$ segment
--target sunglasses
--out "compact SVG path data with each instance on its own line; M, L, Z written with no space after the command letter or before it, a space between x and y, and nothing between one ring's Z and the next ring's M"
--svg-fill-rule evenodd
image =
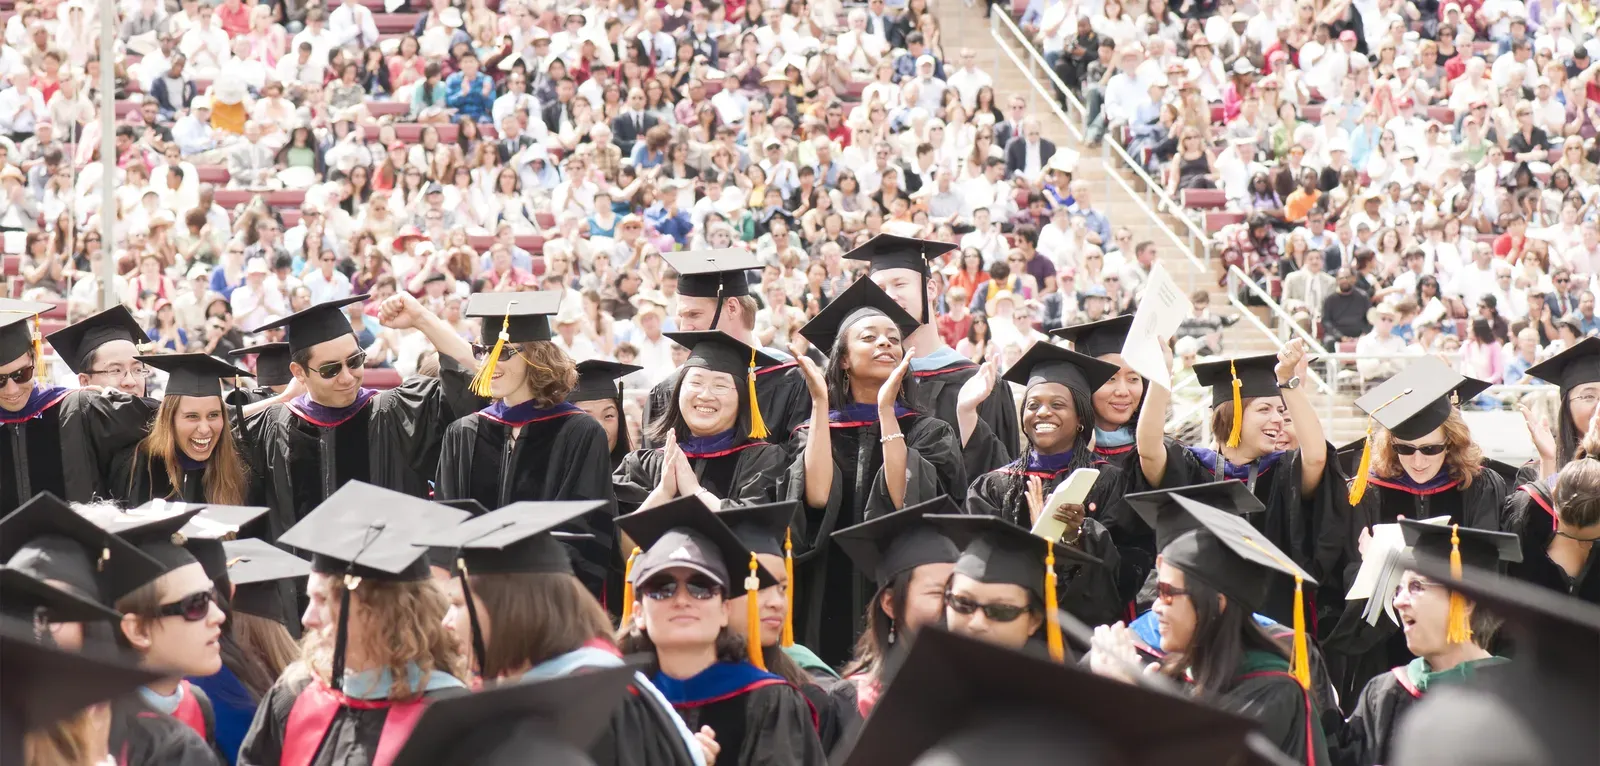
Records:
M214 591L207 590L189 595L176 602L160 606L157 611L158 615L162 617L181 617L188 622L199 622L206 618L214 601Z
M1427 456L1437 456L1442 454L1446 451L1447 446L1443 444L1437 444L1422 446L1400 443L1395 443L1393 446L1394 451L1399 455L1404 456L1410 456L1419 452Z
M347 367L352 370L364 367L367 357L367 353L363 350L355 353L342 362L336 361L312 368L320 377L326 380L331 380L339 376Z
M1171 584L1157 581L1156 597L1165 605L1170 605L1176 598L1189 595L1189 591L1172 585Z
M25 384L35 377L36 365L30 364L9 373L0 373L0 387L4 387L6 379L20 386Z
M475 358L481 361L493 350L492 345L473 343L470 347ZM508 361L521 352L520 348L509 345L504 345L500 350L498 357L498 361L503 362Z
M693 576L684 581L673 579L664 579L647 584L640 589L641 596L656 601L668 601L674 599L682 585L693 600L705 601L721 595L723 591L722 586L703 576Z
M945 595L946 606L962 615L971 615L981 610L987 619L992 622L1007 623L1013 622L1029 611L1029 607L998 603L982 603L960 596L947 591Z

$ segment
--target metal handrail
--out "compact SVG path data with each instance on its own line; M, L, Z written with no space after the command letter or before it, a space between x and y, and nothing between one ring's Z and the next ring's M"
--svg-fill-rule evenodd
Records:
M1278 320L1284 323L1307 343L1309 351L1319 356L1327 356L1329 352L1316 338L1292 320L1292 316L1265 291L1237 266L1230 266L1228 271L1229 283L1229 293L1231 300L1237 291L1233 289L1236 282L1241 284L1255 294L1271 311Z

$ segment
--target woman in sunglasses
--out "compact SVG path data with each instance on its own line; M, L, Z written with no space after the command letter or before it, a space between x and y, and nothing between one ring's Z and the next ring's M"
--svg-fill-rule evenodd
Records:
M619 649L625 654L646 654L650 657L649 677L677 711L689 729L706 742L711 766L819 766L827 761L816 729L816 717L803 693L780 677L766 670L757 613L735 614L727 599L736 592L757 599L760 591L778 584L732 531L697 498L688 497L618 518L615 524L643 550L629 565L634 598L620 625ZM735 618L748 621L743 639L728 627Z
M221 380L247 376L246 372L206 354L136 356L137 361L169 373L165 394L146 436L112 462L110 489L114 497L128 506L138 506L155 499L205 504L242 505L252 496L253 477L239 451L233 430L232 417L223 400Z

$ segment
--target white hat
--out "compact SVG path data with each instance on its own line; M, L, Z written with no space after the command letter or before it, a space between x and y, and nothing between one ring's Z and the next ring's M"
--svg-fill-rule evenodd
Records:
M1236 60L1233 66L1233 72L1240 75L1256 73L1257 69L1248 59L1241 58Z
M205 109L210 110L212 106L210 98L204 95L195 97L190 105L190 109L193 110Z
M922 65L937 66L937 60L932 56L928 54L923 54L916 59L916 66L920 68Z
M254 274L267 274L269 270L264 258L259 257L250 259L246 266L245 272L247 275Z
M1399 56L1393 61L1395 69L1406 68L1412 68L1412 60L1407 56Z
M461 13L457 8L450 6L440 11L439 16L440 23L446 26L454 28L459 28L463 26L463 21Z

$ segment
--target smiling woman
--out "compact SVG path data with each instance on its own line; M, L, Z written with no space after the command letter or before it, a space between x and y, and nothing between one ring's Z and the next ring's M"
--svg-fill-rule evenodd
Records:
M251 494L252 476L238 451L222 395L221 379L249 376L246 372L204 354L137 356L138 362L170 372L166 391L148 435L113 461L110 484L115 497L133 507L155 499L226 505L242 505Z

